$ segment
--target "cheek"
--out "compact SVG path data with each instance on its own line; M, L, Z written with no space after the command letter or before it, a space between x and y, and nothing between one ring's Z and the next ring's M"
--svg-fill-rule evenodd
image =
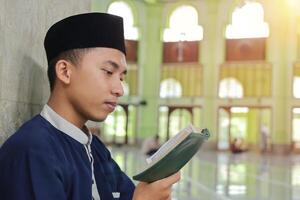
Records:
M79 84L81 88L83 91L84 92L91 94L92 93L98 93L98 92L103 90L103 86L105 81L102 77L97 76L97 74L91 74L90 76L82 77L82 80L78 80L81 82Z
M73 84L71 89L69 92L71 96L73 96L74 99L76 99L77 103L83 104L84 105L89 104L96 98L95 95L96 91L97 91L94 87L93 83L89 80L85 81L81 80L79 80L74 84Z
M103 74L98 71L90 71L89 73L85 73L80 76L74 78L74 83L73 92L75 92L77 96L87 103L90 104L94 104L98 101L99 102L100 101L101 103L101 99L105 99L105 95L108 95L109 89L109 81Z
M85 96L88 102L95 105L95 106L99 106L99 104L103 103L103 101L107 100L108 97L109 99L109 91L107 86L103 80L96 80L98 81L94 81L88 85L85 90Z

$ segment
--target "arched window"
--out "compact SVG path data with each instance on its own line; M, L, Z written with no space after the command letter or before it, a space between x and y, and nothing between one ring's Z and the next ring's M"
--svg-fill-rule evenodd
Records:
M229 24L226 29L226 38L230 39L245 38L258 38L262 37L264 38L269 36L269 28L268 24L264 21L264 12L263 8L261 4L256 2L246 2L244 6L236 8L232 15L232 24Z
M198 15L197 11L194 7L184 5L186 6L181 6L176 9L172 14L170 18L170 21L169 28L165 29L164 32L163 40L166 42L187 41L198 41L203 39L203 27L198 25Z
M222 98L242 98L243 96L243 89L242 85L237 79L233 78L225 78L220 82L219 89L219 97Z
M111 3L108 9L108 13L116 15L123 17L124 25L124 29L125 39L130 40L138 40L138 31L136 27L134 27L134 20L131 8L130 7L128 4L122 1L116 1L112 3Z
M160 97L163 98L178 98L182 96L182 88L180 82L174 79L170 78L162 81L160 87Z
M293 82L293 94L295 98L300 98L300 78L299 76L295 76Z

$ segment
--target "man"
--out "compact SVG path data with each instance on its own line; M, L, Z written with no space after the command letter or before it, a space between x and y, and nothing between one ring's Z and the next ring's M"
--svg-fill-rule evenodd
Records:
M261 151L262 153L266 153L268 149L268 145L269 131L268 127L264 124L261 127L260 132L261 136L260 134L260 145Z
M109 152L100 140L91 135L84 124L87 120L102 121L115 109L118 97L123 96L122 82L126 73L125 49L123 31L123 23L122 18L104 13L88 13L69 17L54 24L47 32L44 43L48 62L48 76L50 84L51 94L49 100L40 114L27 122L2 145L0 152L0 194L2 200L13 200L17 199L28 200L36 199L43 200L86 200L93 199L110 200L114 199L155 200L170 199L171 186L180 179L180 174L176 174L164 179L150 184L141 182L135 187L131 180L123 173L111 157Z

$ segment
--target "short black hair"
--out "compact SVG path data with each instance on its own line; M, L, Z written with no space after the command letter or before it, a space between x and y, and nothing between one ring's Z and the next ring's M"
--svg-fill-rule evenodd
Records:
M50 91L52 92L54 88L56 77L56 63L60 60L65 60L71 62L74 66L79 65L84 54L85 55L91 48L83 48L81 49L73 49L65 51L59 54L59 55L52 59L50 61L48 64L48 68L47 73L49 81L50 87Z

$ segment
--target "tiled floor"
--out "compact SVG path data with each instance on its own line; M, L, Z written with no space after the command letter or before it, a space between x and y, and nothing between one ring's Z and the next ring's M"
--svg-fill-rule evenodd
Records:
M235 155L228 153L221 153L200 151L182 170L182 178L180 182L174 186L173 196L172 200L268 200L300 200L300 155L286 156L262 155L258 155L254 153L247 153ZM114 158L126 173L131 176L141 171L145 166L145 157L135 148L124 147L122 148L112 148L111 150Z

